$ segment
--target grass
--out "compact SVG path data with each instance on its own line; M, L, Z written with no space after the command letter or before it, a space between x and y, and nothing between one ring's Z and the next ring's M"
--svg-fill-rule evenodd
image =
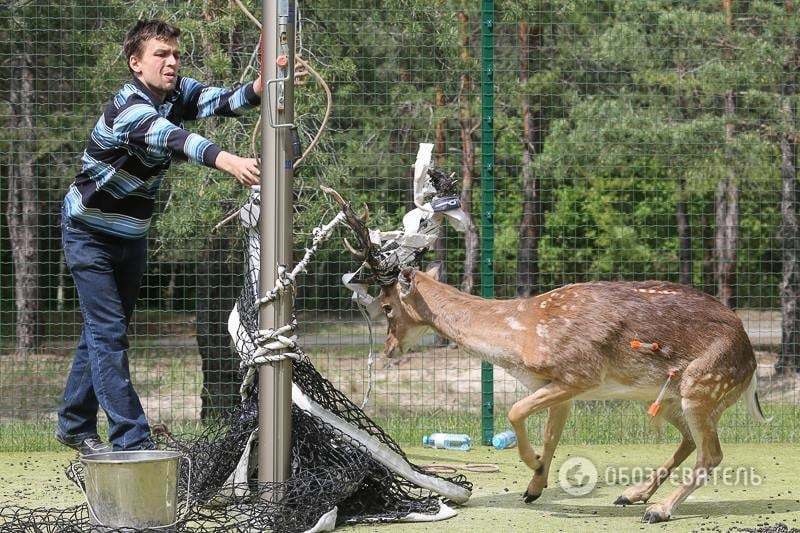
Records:
M374 386L367 412L402 445L417 445L424 434L439 431L468 433L476 443L480 438L480 362L451 349L428 348L388 364L380 358L375 368ZM195 424L199 416L203 378L194 333L193 316L179 313L138 313L133 328L130 356L133 379L151 422L166 422L170 427ZM21 359L0 350L0 451L59 451L52 437L55 413L74 349L75 313L63 312L61 325L51 315L50 334L56 337L35 356ZM673 428L654 429L639 404L628 402L578 402L563 435L563 443L624 444L676 442L679 437ZM366 332L350 322L327 319L310 324L306 329L307 351L319 370L354 401L360 402L366 387ZM770 442L796 442L800 440L800 408L795 387L793 395L776 396L761 405L774 420L770 425L758 425L749 418L741 402L726 413L719 428L722 441L741 443ZM513 379L495 370L495 427L498 432L506 429L505 415L509 407L523 392ZM531 418L530 427L532 441L540 442L544 414ZM761 389L766 389L772 381L761 381ZM382 338L378 328L375 339Z
M580 402L575 407L564 431L561 442L567 444L583 444L604 445L677 443L680 435L670 425L654 428L640 405L630 402ZM731 443L780 443L800 441L800 406L770 404L766 414L775 418L771 424L759 424L751 419L741 401L726 412L720 426L720 440ZM475 444L480 443L481 433L480 418L475 412L444 412L422 413L391 410L391 414L374 416L374 421L403 446L415 446L420 444L423 435L439 431L469 434ZM0 452L24 451L29 452L60 451L60 445L52 439L54 421L45 419L29 421L14 420L0 425ZM173 433L197 432L202 426L193 420L158 420L167 423ZM541 433L545 415L541 414L530 418L529 431L533 443L541 443ZM495 432L507 429L504 412L497 409L495 419Z
M473 496L467 504L458 508L458 515L441 523L361 525L346 527L341 530L356 533L369 531L410 533L428 531L486 533L517 531L573 532L582 530L623 532L634 531L671 532L700 531L727 531L733 527L753 527L766 523L784 523L791 527L800 527L800 496L795 484L800 475L800 463L793 459L800 454L800 444L723 444L725 458L721 467L743 467L757 474L757 478L741 478L739 483L726 483L721 475L715 483L698 489L677 510L670 522L654 525L644 525L639 521L646 507L640 504L620 508L610 503L624 490L611 473L656 466L674 451L675 445L639 445L591 446L564 445L559 447L551 470L550 485L538 500L530 504L523 503L521 496L532 474L518 459L516 450L497 451L486 447L477 447L467 452L424 449L418 446L405 448L409 456L416 464L445 463L462 466L468 463L493 463L501 469L495 473L462 472L474 483ZM64 507L82 502L82 496L62 473L73 455L63 453L3 453L0 457L0 503L30 507ZM588 458L600 473L596 489L584 496L571 496L559 487L559 467L568 459L577 456ZM670 480L653 497L653 503L662 500L675 486ZM692 465L695 457L690 457L685 464Z

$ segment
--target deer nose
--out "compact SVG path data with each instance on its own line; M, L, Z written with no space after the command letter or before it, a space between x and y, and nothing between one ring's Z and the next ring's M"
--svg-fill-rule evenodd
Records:
M387 358L392 358L399 349L399 343L397 339L393 337L386 338L384 349L384 356Z

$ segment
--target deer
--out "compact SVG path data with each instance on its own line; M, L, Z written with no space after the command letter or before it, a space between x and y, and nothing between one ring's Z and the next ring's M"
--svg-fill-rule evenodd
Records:
M517 437L519 459L534 473L522 497L527 504L537 500L545 489L554 454L575 400L625 399L652 403L648 413L673 425L683 437L676 451L645 480L626 488L613 503L619 505L646 504L673 471L697 449L696 461L687 480L660 502L647 505L642 520L645 524L668 521L681 503L704 482L723 457L717 427L721 414L744 394L749 414L760 422L767 422L758 400L756 374L757 362L747 334L737 314L713 297L688 286L662 281L601 281L570 284L536 296L511 299L487 299L468 294L439 280L440 267L436 264L424 271L412 266L384 266L366 227L366 215L360 217L337 192L327 189L346 215L346 222L359 242L356 248L345 239L345 245L380 282L379 302L389 324L383 353L387 359L405 353L429 330L457 344L462 350L504 369L530 392L514 404L506 415ZM541 453L534 452L524 423L532 415L547 410Z

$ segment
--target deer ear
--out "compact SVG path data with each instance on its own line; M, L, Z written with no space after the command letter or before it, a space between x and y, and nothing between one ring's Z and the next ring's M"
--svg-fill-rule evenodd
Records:
M400 275L402 277L405 282L410 283L413 279L415 271L415 269L411 267L406 267L401 270Z
M441 276L443 268L443 261L436 261L429 264L425 272L429 276L438 281L441 281Z
M398 285L401 298L404 297L411 293L413 286L414 277L415 269L407 267L402 269L399 275L398 280Z

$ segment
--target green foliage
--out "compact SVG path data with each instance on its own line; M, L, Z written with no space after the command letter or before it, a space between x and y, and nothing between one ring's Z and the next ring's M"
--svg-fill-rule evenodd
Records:
M718 0L565 0L498 1L495 26L496 266L499 295L513 295L522 194L522 101L526 98L544 130L544 142L532 165L541 182L546 213L539 253L544 286L595 278L678 278L678 240L675 215L678 200L685 200L691 228L695 284L703 283L701 262L714 219L713 202L717 181L733 172L741 189L740 250L738 258L740 305L774 306L777 292L780 156L776 140L781 133L798 129L779 116L781 98L797 106L798 96L785 96L785 66L793 52L789 37L800 32L800 16L787 16L783 4L761 0L734 3L733 25L729 28ZM419 142L433 142L436 124L445 125L445 152L438 163L448 171L460 171L461 151L457 96L467 90L473 116L479 116L479 5L462 1L381 0L370 5L333 0L300 3L302 53L332 87L334 110L321 143L299 169L296 179L295 243L300 254L312 227L334 212L317 188L321 183L333 186L354 202L369 204L373 226L396 227L409 204L412 162ZM255 74L249 59L259 31L229 1L162 2L110 0L91 7L78 2L26 2L0 18L3 42L35 43L37 78L37 153L44 176L42 200L57 203L77 169L77 157L101 107L129 75L119 47L125 31L138 17L163 17L183 29L184 73L213 84L230 85ZM166 180L154 229L158 262L183 263L191 272L219 220L242 202L247 193L227 176L193 165L175 165ZM301 304L313 309L348 304L337 277L353 265L336 244L321 251L319 268L301 294ZM231 151L247 155L256 112L235 120L210 120L185 125ZM296 90L297 122L305 145L315 135L325 110L325 95L311 77ZM527 82L519 82L518 23L525 19L541 38L531 51ZM463 244L459 235L448 234L449 281L459 280ZM461 57L458 11L466 13L470 32L469 60ZM736 91L736 114L724 115L725 92ZM0 64L0 83L6 84L13 74L9 60ZM14 132L0 129L0 142L9 152ZM726 144L725 123L735 125L734 141ZM464 72L474 80L472 90L459 86ZM475 182L476 216L480 216L480 180ZM257 15L261 3L250 0L246 2ZM444 95L444 105L435 105L437 89ZM60 39L31 38L37 31ZM472 133L478 150L481 132ZM231 234L235 223L220 231Z

